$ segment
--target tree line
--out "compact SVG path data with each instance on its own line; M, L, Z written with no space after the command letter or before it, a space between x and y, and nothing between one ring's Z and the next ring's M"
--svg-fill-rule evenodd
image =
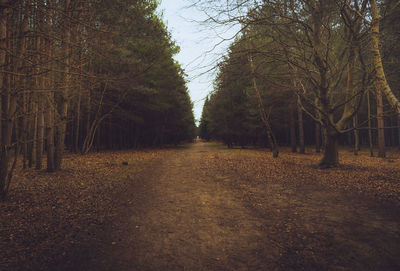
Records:
M92 150L130 148L175 144L194 137L195 127L192 106L185 83L184 72L178 63L172 59L180 48L174 43L156 10L157 0L129 0L123 1L103 0L0 0L0 119L0 197L5 199L18 158L22 156L22 167L42 168L46 159L47 172L61 169L63 153L68 150L78 153L86 153Z
M390 0L381 1L371 0L338 0L332 1L304 0L244 1L209 6L209 1L201 1L196 4L208 13L212 22L219 24L240 24L241 30L224 58L218 65L218 72L213 93L208 97L204 105L200 126L201 138L223 140L229 146L270 145L274 156L278 156L278 145L290 145L292 150L304 153L306 144L314 144L317 152L323 151L323 157L318 166L325 167L337 166L339 162L338 144L353 144L354 154L358 153L361 144L368 145L373 156L373 144L378 144L378 156L384 157L386 145L400 146L400 110L398 97L400 89L400 73L397 67L400 62L400 6L398 1Z

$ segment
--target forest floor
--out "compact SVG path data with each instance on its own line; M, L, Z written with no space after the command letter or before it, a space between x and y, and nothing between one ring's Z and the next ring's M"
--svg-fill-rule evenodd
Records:
M179 148L159 150L106 152L82 156L70 155L65 159L64 170L54 173L30 170L17 172L12 189L6 202L0 203L0 270L400 270L400 158L395 156L388 159L369 158L365 153L355 157L348 151L341 151L341 168L320 170L312 167L321 156L316 154L297 154L283 152L274 160L266 150L228 149L215 143L200 142Z

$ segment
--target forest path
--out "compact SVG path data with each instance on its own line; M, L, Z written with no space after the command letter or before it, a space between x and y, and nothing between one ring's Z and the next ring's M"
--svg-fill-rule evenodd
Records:
M340 192L321 187L306 185L297 185L289 186L265 180L263 184L255 182L244 172L217 171L208 163L207 158L231 150L222 149L207 143L199 142L184 149L178 150L145 170L135 179L128 199L131 203L122 217L115 222L115 229L110 238L115 241L112 251L107 251L106 256L98 260L94 269L115 270L400 270L400 219L398 207L368 199L355 194Z

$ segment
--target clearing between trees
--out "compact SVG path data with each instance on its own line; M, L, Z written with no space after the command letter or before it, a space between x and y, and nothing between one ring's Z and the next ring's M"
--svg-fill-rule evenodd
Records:
M341 153L342 167L324 170L311 168L321 157L314 154L301 155L284 152L275 160L266 150L226 149L220 144L199 142L175 149L95 153L82 156L72 155L65 158L65 170L49 174L35 171L18 172L7 201L0 203L0 270L400 270L400 159L395 157L388 159L370 158L363 154L356 157L346 150Z

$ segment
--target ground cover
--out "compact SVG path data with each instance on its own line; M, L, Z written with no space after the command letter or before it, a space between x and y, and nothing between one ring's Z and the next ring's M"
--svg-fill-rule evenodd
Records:
M316 169L312 167L320 157L316 154L295 154L284 151L275 160L267 150L227 149L215 144L200 142L181 148L162 150L107 152L82 156L70 155L65 161L65 170L51 174L41 171L28 170L18 173L8 200L0 204L0 270L398 270L400 266L400 159L394 154L388 159L369 158L366 153L356 156L345 150L341 152L342 166L336 169Z

